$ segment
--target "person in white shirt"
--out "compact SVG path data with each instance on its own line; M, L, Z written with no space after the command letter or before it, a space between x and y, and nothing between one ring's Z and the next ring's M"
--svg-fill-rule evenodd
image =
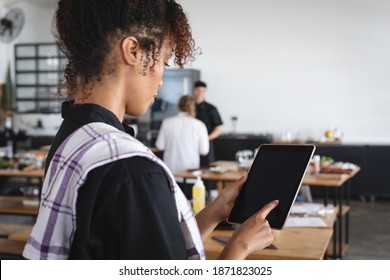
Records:
M203 122L195 118L195 99L191 96L185 95L180 98L178 105L179 112L176 116L165 119L162 123L156 142L156 147L160 150L164 151L163 156L163 160L173 173L184 171L190 169L198 169L200 166L200 155L207 155L209 151L209 144L207 128Z

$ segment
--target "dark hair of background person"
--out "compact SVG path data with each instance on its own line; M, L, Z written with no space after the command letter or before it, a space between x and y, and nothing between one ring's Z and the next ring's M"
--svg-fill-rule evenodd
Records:
M109 55L113 46L119 41L131 35L137 38L144 53L142 74L146 75L147 66L151 64L150 69L155 65L164 40L168 39L172 40L173 45L174 63L181 68L188 62L193 61L197 52L188 21L182 7L173 0L59 0L55 18L56 30L53 30L58 46L68 59L68 63L65 68L65 81L61 82L58 92L61 96L62 89L66 89L67 99L72 100L80 86L86 94L86 85L94 79L100 82L102 75L115 74L115 61L111 61Z
M188 113L190 116L194 117L196 116L196 112L195 99L191 96L187 95L183 95L179 100L178 106L180 111Z
M200 87L204 87L207 88L207 84L205 82L201 81L196 81L194 84L194 88Z

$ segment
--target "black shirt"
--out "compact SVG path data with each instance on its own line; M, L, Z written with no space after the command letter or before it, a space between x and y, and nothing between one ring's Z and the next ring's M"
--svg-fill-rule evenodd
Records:
M76 222L77 226L70 252L70 259L186 259L186 252L184 238L178 220L177 209L170 189L168 180L160 166L142 157L134 157L120 160L98 167L90 172L85 183L79 190L76 208L77 218ZM122 125L113 113L97 105L92 104L76 105L66 102L62 106L62 116L64 120L55 138L48 156L47 162L51 161L54 153L64 140L74 131L87 123L96 122L103 122L124 131L133 132Z
M205 123L206 126L209 134L214 130L214 128L218 126L223 124L222 120L216 107L211 104L206 102L202 102L202 103L196 105L196 118L200 120Z
M196 118L202 121L206 125L209 135L214 129L214 128L218 126L223 124L222 120L216 107L211 104L204 101L204 102L201 103L196 105ZM207 156L202 156L200 157L200 161L201 167L208 168L210 162L211 162L215 161L214 148L213 141L210 141L210 145L209 152Z

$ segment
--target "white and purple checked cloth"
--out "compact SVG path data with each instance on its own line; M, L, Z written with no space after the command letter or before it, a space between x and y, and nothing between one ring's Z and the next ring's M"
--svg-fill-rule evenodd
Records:
M175 181L174 177L165 164L140 142L126 133L104 123L90 123L80 128L67 138L58 149L52 159L45 178L42 189L41 203L38 217L24 250L23 257L30 259L67 259L76 228L76 205L78 190L84 183L89 172L95 168L114 161L135 156L142 156L160 165L169 179L171 192L174 197L178 213L178 218L185 240L188 259L205 259L205 254L198 226L189 203Z

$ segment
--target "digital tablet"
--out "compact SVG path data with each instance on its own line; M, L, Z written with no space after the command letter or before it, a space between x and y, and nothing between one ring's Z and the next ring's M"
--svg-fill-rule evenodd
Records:
M273 200L278 199L280 203L268 214L267 219L271 227L275 229L281 229L283 226L298 192L305 173L315 150L315 145L295 145L273 144L263 144L259 148L248 173L247 179L243 186L228 218L228 222L233 223L242 223L265 205Z

